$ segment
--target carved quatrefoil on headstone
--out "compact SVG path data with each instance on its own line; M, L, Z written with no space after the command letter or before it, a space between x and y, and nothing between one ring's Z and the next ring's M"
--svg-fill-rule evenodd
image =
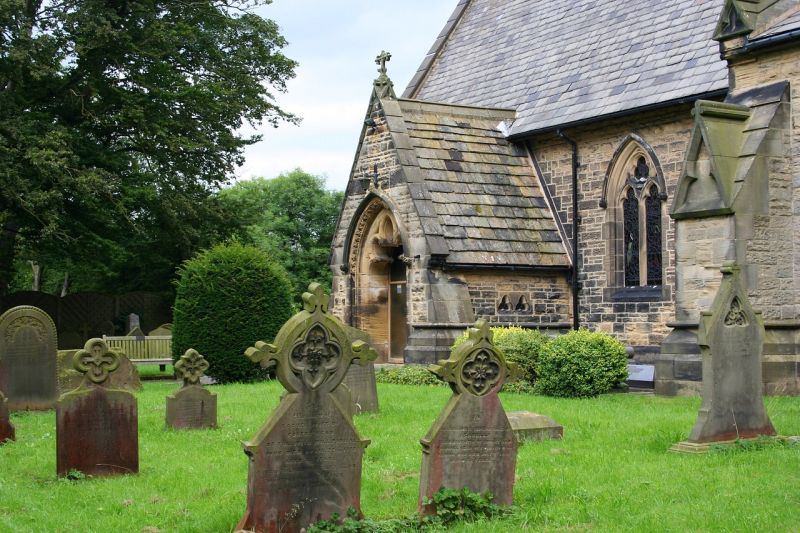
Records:
M85 345L84 349L78 351L73 357L73 364L76 370L86 375L89 380L96 384L101 384L106 381L110 373L117 369L119 365L119 356L108 348L107 344L101 339L95 338L89 340Z
M184 383L193 385L199 383L201 378L209 368L209 362L200 354L195 350L190 348L185 353L175 364L175 370L183 377Z
M327 332L321 325L316 325L309 330L304 339L297 343L292 351L289 361L293 370L304 382L310 388L316 388L337 370L341 351L340 346L335 342L329 339Z

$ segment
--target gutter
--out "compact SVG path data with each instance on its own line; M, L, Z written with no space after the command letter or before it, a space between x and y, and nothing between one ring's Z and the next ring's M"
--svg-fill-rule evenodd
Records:
M539 273L545 274L571 272L572 268L568 265L554 265L550 266L536 265L504 265L481 263L450 263L444 262L439 267L444 271L469 270L483 271L484 270L499 271L497 270L516 272Z
M745 37L743 46L737 49L733 49L729 52L720 54L723 59L732 59L750 52L764 48L773 46L778 49L789 46L800 37L800 29L796 29L790 31L762 38L757 38L752 41Z
M579 329L580 322L579 317L579 297L578 293L580 286L578 279L579 272L578 267L578 242L580 219L578 208L578 147L576 142L565 134L561 129L557 129L556 134L569 144L572 150L572 208L573 212L572 253L573 258L571 278L573 306L573 330Z

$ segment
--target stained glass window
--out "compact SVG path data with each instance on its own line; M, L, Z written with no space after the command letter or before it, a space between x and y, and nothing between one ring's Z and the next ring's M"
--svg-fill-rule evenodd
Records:
M647 285L662 285L662 256L661 249L662 245L661 200L657 187L653 186L650 190L645 202L646 216L647 246Z
M637 199L633 189L629 188L623 203L624 267L625 286L639 286L639 244L640 240L639 231L639 207Z

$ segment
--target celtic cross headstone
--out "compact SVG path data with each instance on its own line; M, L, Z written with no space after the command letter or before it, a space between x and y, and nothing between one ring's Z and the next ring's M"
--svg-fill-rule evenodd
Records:
M200 380L210 366L207 360L194 349L188 349L175 364L175 372L182 377L183 384L181 388L173 394L167 397L166 406L166 426L178 429L200 429L217 427L217 397L202 386Z
M721 267L723 278L710 310L702 313L698 334L698 339L703 359L702 376L703 381L702 402L696 422L687 441L673 445L672 451L700 453L706 451L711 444L762 436L774 436L776 432L767 414L763 400L762 355L765 332L761 312L753 310L747 297L747 290L742 280L739 267L732 263L727 263Z
M9 410L39 410L52 409L57 399L56 361L57 343L57 335L56 328L50 316L40 309L32 306L17 306L0 315L0 389L7 397Z
M249 459L247 509L237 528L252 531L299 532L310 524L337 514L343 518L351 507L360 516L360 484L363 452L369 441L361 438L352 422L349 394L341 395L337 390L352 361L363 365L375 359L378 354L362 341L353 342L342 323L327 312L329 297L318 283L312 283L303 295L304 309L288 320L277 334L274 344L258 342L246 351L246 356L265 367L275 366L276 377L287 391L276 410L251 440L242 444Z
M516 377L517 370L492 343L492 333L486 321L479 320L468 331L468 340L457 347L449 359L440 361L428 369L449 384L454 393L427 434L421 441L423 452L418 510L423 515L436 513L435 505L430 502L431 497L442 488L457 489L467 488L478 493L491 492L498 505L511 505L517 452L517 443L511 426L498 396L498 392L506 381Z
M57 472L58 476L66 476L75 470L94 477L138 472L138 415L136 398L127 390L109 388L109 378L120 365L120 355L110 349L102 339L95 338L87 341L83 349L76 352L72 358L74 368L84 375L83 382L75 389L62 395L56 405L56 426Z
M15 440L15 428L11 422L10 419L7 399L0 390L0 444L1 444L7 441L11 441Z

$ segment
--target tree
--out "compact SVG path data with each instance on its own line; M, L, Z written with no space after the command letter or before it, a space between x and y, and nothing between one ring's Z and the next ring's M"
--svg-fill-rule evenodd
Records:
M260 139L236 133L246 120L249 124L297 120L274 104L272 90L285 91L285 81L294 75L295 63L280 52L286 43L275 24L247 11L265 0L0 0L0 294L6 289L18 255L40 263L57 262L64 268L78 267L93 280L150 289L167 287L177 264L225 234L224 214L211 194L229 181L235 167L241 164L243 147Z
M315 281L330 286L331 274L328 264L332 239L343 196L342 192L325 190L325 178L308 174L298 169L271 179L260 178L238 182L234 185L220 191L219 197L224 209L234 215L235 219L241 226L240 239L261 248L283 265L289 274L297 300L305 292L310 282Z

